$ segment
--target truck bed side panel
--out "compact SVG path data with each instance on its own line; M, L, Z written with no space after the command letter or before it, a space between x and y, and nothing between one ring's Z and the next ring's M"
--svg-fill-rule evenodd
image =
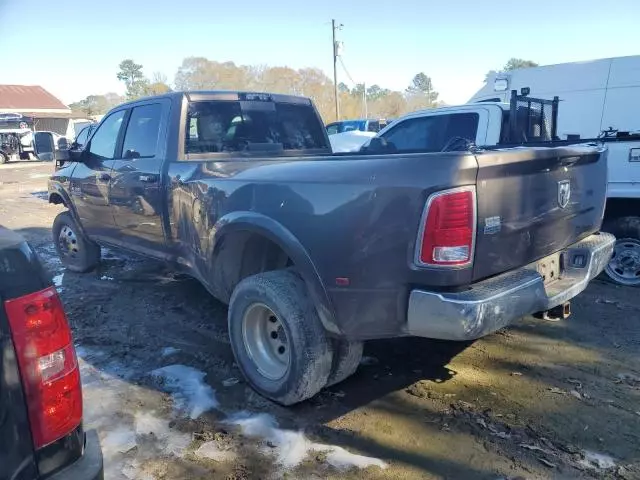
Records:
M471 268L437 272L415 268L412 259L421 216L427 197L433 192L458 186L475 184L477 165L474 155L457 153L399 155L316 157L312 160L288 159L207 163L175 162L170 165L169 181L173 186L170 193L174 241L180 246L180 256L189 256L194 245L203 270L211 265L209 257L215 246L209 239L212 226L222 224L226 215L246 211L264 215L284 226L305 247L317 270L326 289L340 329L344 334L370 338L397 335L406 315L406 303L410 286L418 284L432 287L469 284L471 277ZM197 222L191 222L193 204L201 212L206 211L207 219L196 214ZM350 286L338 286L335 278L347 278ZM202 271L202 278L212 279L212 271Z

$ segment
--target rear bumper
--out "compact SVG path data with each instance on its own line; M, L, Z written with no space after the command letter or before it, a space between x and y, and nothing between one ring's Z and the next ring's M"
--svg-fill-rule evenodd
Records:
M449 340L472 340L494 332L529 314L551 309L573 298L585 289L589 281L602 272L609 260L613 251L615 239L610 233L593 234L561 251L562 274L560 279L552 283L545 285L541 276L536 270L535 264L502 274L472 285L466 291L449 293L414 290L410 293L407 321L407 328L410 335Z
M98 436L95 430L86 432L84 453L77 461L55 474L47 478L47 480L103 480L104 473L103 464L103 458Z

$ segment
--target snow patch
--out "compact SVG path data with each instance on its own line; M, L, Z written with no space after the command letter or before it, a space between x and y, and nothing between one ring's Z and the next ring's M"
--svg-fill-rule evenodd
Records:
M203 444L195 451L195 455L202 458L206 458L218 462L231 462L236 460L237 456L235 452L231 450L226 450L220 449L215 441L208 441Z
M208 385L203 382L206 373L184 365L175 364L157 369L150 372L154 376L163 379L167 391L172 394L175 409L179 411L184 412L192 419L198 418L202 413L218 406L214 390Z
M229 418L228 423L239 426L244 434L251 437L258 437L269 442L269 446L274 446L268 451L275 451L278 463L287 468L298 466L311 452L319 452L326 453L326 462L339 469L346 469L352 467L365 468L371 466L377 466L383 469L389 466L381 460L351 453L341 447L316 443L310 440L301 432L280 429L274 417L265 413L253 415L243 412Z
M168 346L170 347L165 347L162 351L162 356L164 357L172 355L177 353L180 352L180 349L174 347Z
M583 453L584 457L579 463L584 466L590 468L595 468L604 470L614 468L616 464L615 460L611 457L607 455L585 450Z
M152 414L144 412L137 412L134 419L135 425L135 431L138 436L153 436L159 442L159 446L164 454L172 454L181 458L191 442L191 435L173 430L169 426L169 421L164 419L159 418Z
M103 451L107 454L115 452L126 453L136 447L137 445L135 433L131 428L121 425L106 435L101 443Z
M52 280L55 287L58 292L62 292L63 290L62 285L64 274L64 272L60 273L60 274L53 276Z
M115 280L113 279L115 278L106 275L102 275L104 276L100 277L100 280L111 281Z

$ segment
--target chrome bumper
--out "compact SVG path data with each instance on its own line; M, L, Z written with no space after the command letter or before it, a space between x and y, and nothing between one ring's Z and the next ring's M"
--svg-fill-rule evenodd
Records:
M472 340L494 332L529 314L551 309L573 298L585 289L589 281L602 272L611 257L615 242L613 235L604 232L590 236L561 251L562 272L560 278L554 282L545 285L541 276L537 271L535 263L471 285L469 289L461 292L447 293L412 290L409 300L407 325L408 335L450 340Z

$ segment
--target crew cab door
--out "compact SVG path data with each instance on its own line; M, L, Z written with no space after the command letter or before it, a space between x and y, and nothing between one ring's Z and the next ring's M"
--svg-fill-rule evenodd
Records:
M136 105L130 110L123 139L121 158L113 164L110 200L116 225L124 242L131 248L143 250L151 254L157 250L162 250L165 243L162 212L166 200L163 193L162 168L166 159L166 128L171 103L168 99L160 99Z
M111 180L111 171L117 155L119 151L118 146L122 141L123 131L123 123L127 110L122 109L112 113L104 119L90 139L82 153L82 161L78 163L74 171L70 186L70 190L77 213L86 232L92 237L97 237L108 239L115 237L115 224L112 211L109 202L109 192Z

